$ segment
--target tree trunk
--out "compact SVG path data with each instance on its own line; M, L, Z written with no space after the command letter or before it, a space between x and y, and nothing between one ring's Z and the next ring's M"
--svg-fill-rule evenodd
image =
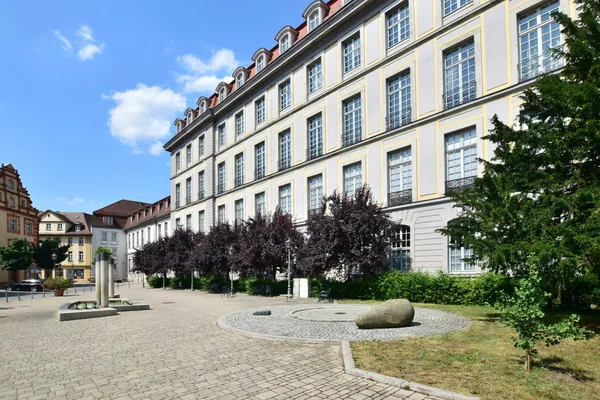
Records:
M532 362L531 358L531 354L530 350L527 350L526 357L525 365L525 369L529 372L531 371L531 362Z

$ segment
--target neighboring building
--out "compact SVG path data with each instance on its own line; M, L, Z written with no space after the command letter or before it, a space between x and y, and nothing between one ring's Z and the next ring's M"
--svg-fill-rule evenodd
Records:
M101 246L109 248L112 252L116 267L115 274L115 278L120 279L127 279L127 257L126 238L124 230L128 216L135 211L148 205L148 203L128 200L121 200L93 212L92 225L92 256L94 257L97 248ZM92 276L95 276L94 271L92 267Z
M233 82L221 82L212 96L199 98L195 109L186 109L185 118L175 120L176 134L164 146L171 154L171 225L177 221L196 230L206 230L217 222L246 219L258 212L273 211L278 204L302 227L310 213L317 211L320 197L336 190L352 193L360 184L369 183L375 198L401 224L391 248L390 266L400 270L443 271L458 274L479 273L479 268L461 260L471 252L469 248L449 246L449 240L435 231L451 222L457 213L446 193L467 188L482 171L476 158L491 159L495 146L481 138L491 129L490 120L495 113L504 121L513 124L519 112L522 91L533 84L539 75L562 68L563 60L553 58L550 49L561 44L560 26L548 15L555 9L574 16L574 0L546 1L427 0L411 1L333 0L311 1L303 16L307 20L297 27L285 26L276 34L277 46L255 51L252 65L235 69Z
M76 282L87 282L91 276L92 256L92 234L91 227L92 215L81 212L63 212L48 210L39 214L39 237L40 241L56 238L60 240L61 245L68 245L69 247L66 260L57 265L54 271L42 271L42 278L46 278L50 276L63 276Z
M173 229L173 226L170 221L171 205L171 199L170 196L160 200L153 204L149 204L133 213L128 216L126 220L124 232L126 236L127 250L126 254L128 277L129 280L138 280L142 278L141 274L131 272L134 265L133 260L133 256L136 250L142 248L144 244L158 240L158 238L169 236Z
M0 247L5 247L9 244L11 240L16 238L25 239L35 248L38 244L38 217L39 210L33 207L28 191L23 185L17 170L11 164L3 165L0 168ZM31 277L33 273L33 270L21 271L6 271L0 268L0 285L11 282Z

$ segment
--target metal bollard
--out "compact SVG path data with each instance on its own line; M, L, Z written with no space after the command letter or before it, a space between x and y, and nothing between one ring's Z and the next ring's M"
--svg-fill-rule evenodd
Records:
M18 287L17 288L17 292L18 300L21 300L20 293L20 291Z
M76 295L77 294L76 290L76 286L75 285L73 286L74 290L74 294Z
M43 298L45 298L45 289L44 287L42 291L43 294Z
M5 288L5 297L7 303L8 301L8 290L9 289Z
M31 299L34 299L34 293L35 289L31 288L30 292L31 294Z

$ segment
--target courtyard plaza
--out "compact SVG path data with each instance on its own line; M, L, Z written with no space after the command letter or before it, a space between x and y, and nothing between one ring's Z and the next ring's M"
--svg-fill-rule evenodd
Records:
M436 399L419 393L345 374L340 345L336 343L317 344L268 340L248 337L218 328L217 323L220 317L247 309L287 305L285 299L242 295L231 298L200 292L142 288L140 283L122 286L116 292L132 301L150 304L151 311L125 312L111 317L59 322L57 316L58 307L67 302L95 298L91 293L7 302L0 305L0 335L2 366L0 370L0 399L111 399L407 399ZM314 305L317 299L294 300Z

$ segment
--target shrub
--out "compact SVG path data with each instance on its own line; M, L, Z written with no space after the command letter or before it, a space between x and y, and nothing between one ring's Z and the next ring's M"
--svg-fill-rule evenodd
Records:
M156 275L152 275L147 278L148 285L152 288L162 288L163 286L163 276ZM167 277L165 283L165 287L169 287L171 278Z
M62 277L56 277L54 278L49 278L44 281L44 285L45 289L52 290L65 290L73 287L73 280Z

